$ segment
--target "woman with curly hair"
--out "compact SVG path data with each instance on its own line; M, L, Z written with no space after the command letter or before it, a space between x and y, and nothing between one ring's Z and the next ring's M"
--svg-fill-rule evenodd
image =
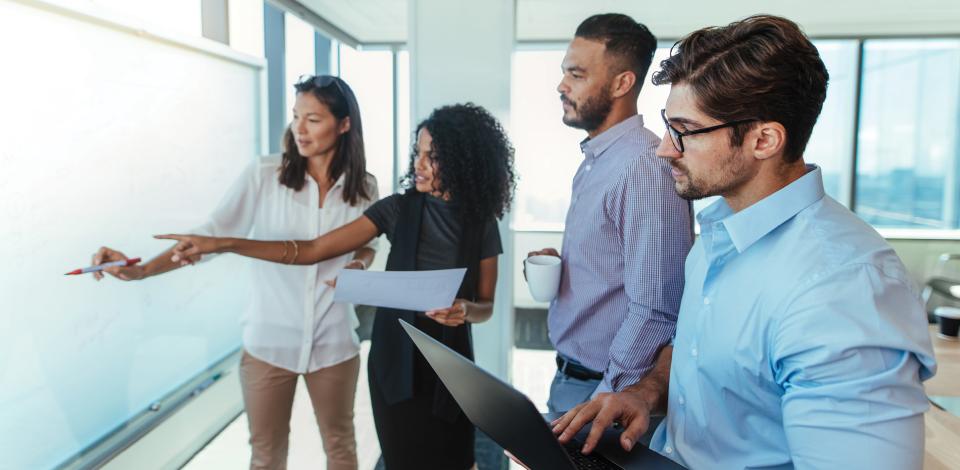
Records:
M474 428L398 324L401 317L468 358L473 358L469 324L487 321L492 313L497 273L497 256L503 252L496 220L509 208L515 183L512 148L500 124L485 109L469 103L438 108L416 128L417 140L407 173L401 182L406 191L380 200L356 220L311 241L266 242L232 238L216 238L187 235L169 235L158 237L179 240L172 260L185 263L204 253L230 252L279 263L312 264L356 249L384 233L392 244L386 270L428 270L464 267L468 268L454 305L421 313L380 307L375 317L368 370L374 417L386 469L467 469L474 466Z

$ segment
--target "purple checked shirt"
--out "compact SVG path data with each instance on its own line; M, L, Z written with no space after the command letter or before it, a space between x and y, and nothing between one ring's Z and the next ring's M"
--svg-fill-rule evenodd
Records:
M571 201L567 216L561 253L562 275L558 296L550 305L548 318L549 336L558 352L605 375L596 392L618 391L637 382L652 368L659 350L674 334L684 281L683 264L693 241L691 205L676 194L669 164L654 154L660 139L643 126L642 116L638 115L621 122L595 137L580 143L584 158L573 180Z

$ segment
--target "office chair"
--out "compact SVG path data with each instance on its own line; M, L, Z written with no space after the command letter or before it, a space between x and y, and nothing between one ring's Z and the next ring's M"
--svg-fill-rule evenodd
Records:
M960 254L943 253L939 258L935 272L940 275L930 277L926 282L922 293L922 297L928 316L929 323L936 323L936 318L930 305L930 301L934 294L946 299L947 303L960 306L960 279L945 277L943 275L946 271L947 264L953 261L960 261Z

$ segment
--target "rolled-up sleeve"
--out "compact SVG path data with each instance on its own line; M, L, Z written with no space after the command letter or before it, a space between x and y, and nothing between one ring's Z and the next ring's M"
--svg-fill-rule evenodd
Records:
M814 286L803 288L804 293L792 301L773 331L771 358L776 381L785 390L781 402L784 426L794 464L799 469L871 468L884 469L921 468L923 463L924 435L923 413L929 405L920 381L933 375L936 367L922 306L913 288L900 279L887 276L875 266L865 264L845 268L824 277Z
M249 165L230 187L210 215L206 222L192 229L191 233L200 235L218 237L231 237L244 238L248 237L253 227L255 218L257 201L261 187L260 180L260 161L255 161ZM217 255L211 254L202 256L202 261L209 260Z

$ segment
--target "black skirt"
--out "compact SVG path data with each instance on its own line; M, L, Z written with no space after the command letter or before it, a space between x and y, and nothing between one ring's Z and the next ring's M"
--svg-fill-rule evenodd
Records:
M469 470L475 462L474 447L474 426L461 411L453 422L435 415L433 411L438 379L437 375L419 352L414 350L414 398L391 405L387 404L372 369L373 363L368 364L368 372L372 409L376 429L386 470ZM440 331L432 320L417 318L417 325L433 336Z

